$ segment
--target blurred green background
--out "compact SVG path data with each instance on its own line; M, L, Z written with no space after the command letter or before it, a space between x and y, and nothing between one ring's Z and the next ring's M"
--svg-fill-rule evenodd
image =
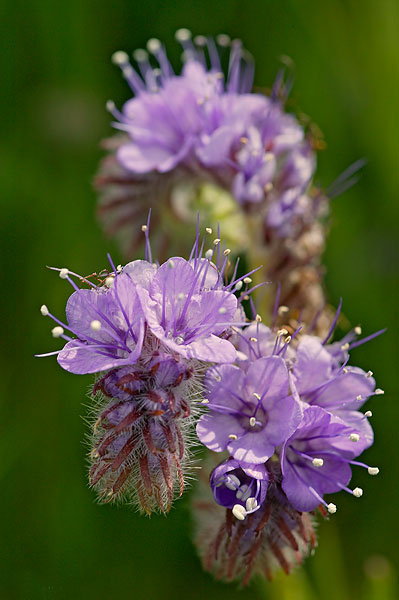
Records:
M11 1L1 9L3 83L0 156L2 176L1 205L3 360L0 450L1 504L0 597L5 599L188 598L309 600L384 599L395 598L395 567L398 563L398 401L396 327L397 284L396 221L398 201L398 18L395 0L254 0L148 1L58 0ZM84 275L105 266L105 254L109 249L118 262L118 249L104 238L93 217L95 202L91 181L101 154L98 141L111 132L104 102L111 97L119 104L129 96L128 88L109 59L113 50L141 48L150 36L163 39L176 65L180 51L173 40L174 30L184 26L204 35L222 32L241 38L256 58L256 84L270 86L277 71L280 54L291 56L297 67L292 99L321 127L328 145L319 158L318 180L326 186L355 159L366 156L369 161L358 184L332 203L333 225L325 258L330 299L335 305L342 294L345 316L369 333L387 325L388 333L354 352L351 361L373 371L385 394L370 401L377 444L365 454L365 460L381 467L378 479L357 470L353 480L366 490L360 501L341 493L336 501L340 509L331 521L320 525L320 547L302 571L269 585L256 581L241 593L235 585L216 584L201 568L190 540L191 526L187 497L178 503L169 517L141 518L125 507L98 506L86 483L84 403L91 376L70 376L57 366L55 359L34 359L32 354L56 349L60 344L50 336L50 322L42 319L38 310L43 301L61 315L70 289L44 265L68 266Z

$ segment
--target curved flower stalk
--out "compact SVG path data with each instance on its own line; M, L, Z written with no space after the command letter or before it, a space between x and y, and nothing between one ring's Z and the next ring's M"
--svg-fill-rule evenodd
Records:
M328 198L311 184L316 165L315 150L319 145L294 116L285 112L284 105L289 87L279 76L270 97L252 91L254 66L252 58L238 40L231 41L224 34L214 39L197 36L192 40L189 30L180 29L175 36L183 48L184 65L180 74L174 74L161 41L153 39L148 42L148 51L137 50L133 53L134 67L125 52L114 53L113 60L121 69L134 94L119 112L111 101L107 106L115 118L114 126L122 132L105 143L110 152L104 160L95 181L100 197L99 214L109 235L119 234L128 253L137 247L138 239L132 225L150 205L156 205L163 225L158 242L159 253L177 241L176 228L180 231L179 243L184 246L186 242L181 232L193 223L192 215L199 209L209 223L220 219L237 251L248 251L250 264L265 264L260 280L282 281L281 299L283 303L307 311L302 316L309 324L325 301L321 283L320 257L324 249L325 227L323 223L328 213ZM223 65L227 60L228 66L225 78ZM268 299L264 307L270 309Z
M171 258L161 265L152 261L147 224L142 228L146 238L146 260L134 260L123 267L115 268L111 260L112 271L99 274L96 285L88 278L78 276L66 268L58 269L60 277L67 280L74 290L66 305L66 324L50 313L46 305L41 306L41 314L56 322L52 335L66 341L62 349L43 356L55 354L61 367L75 374L96 373L96 381L91 394L94 400L90 458L90 485L97 490L100 501L105 502L124 499L138 506L140 510L149 513L154 510L168 512L175 496L182 494L189 474L194 472L192 468L192 455L196 442L192 433L202 389L202 381L205 370L211 363L230 363L236 359L236 349L232 342L232 326L239 328L246 323L241 302L250 293L244 277L237 278L235 272L230 279L226 278L229 250L221 250L220 238L212 239L209 227L201 244L198 233L189 260L179 257ZM203 255L206 237L211 247ZM241 289L241 296L235 295Z
M370 475L378 474L379 469L359 461L360 454L373 444L373 432L369 422L371 410L364 413L359 410L370 396L384 394L375 384L373 374L348 365L350 350L381 333L358 340L361 331L358 326L339 342L327 343L339 316L340 306L324 340L298 327L295 331L267 327L257 318L243 330L237 332L237 364L214 365L207 370L205 381L207 413L201 416L197 425L197 436L205 446L216 453L228 453L229 457L214 468L210 476L207 492L212 491L217 508L209 499L200 499L206 492L202 491L194 503L198 528L197 543L205 567L221 579L241 579L245 585L254 572L265 573L268 578L277 565L288 572L306 556L316 542L312 524L312 515L317 508L324 516L336 513L337 505L325 496L343 490L359 499L364 493L360 487L349 488L353 466L364 467Z

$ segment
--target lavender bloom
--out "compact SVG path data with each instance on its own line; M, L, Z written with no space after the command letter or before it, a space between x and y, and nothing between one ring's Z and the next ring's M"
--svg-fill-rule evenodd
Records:
M364 440L358 440L355 445L351 439L351 428L343 422L318 406L311 406L305 410L302 422L294 434L283 446L281 460L282 476L282 488L293 507L301 511L310 511L314 509L320 504L324 504L331 513L336 512L335 504L325 502L322 495L339 491L342 489L358 497L363 494L361 488L350 490L347 486L351 478L351 471L350 466L351 460L363 451L368 443Z
M210 483L216 502L222 506L232 509L239 518L241 514L246 515L258 510L266 497L269 475L264 465L248 465L229 458L214 469L210 478Z
M201 417L197 427L197 434L201 442L210 449L219 452L227 449L233 458L241 462L252 464L260 464L265 462L273 455L275 448L286 440L295 430L301 419L301 409L294 396L289 395L288 372L283 359L276 356L254 360L246 373L236 366L226 365L209 369L205 381L209 403L209 413Z

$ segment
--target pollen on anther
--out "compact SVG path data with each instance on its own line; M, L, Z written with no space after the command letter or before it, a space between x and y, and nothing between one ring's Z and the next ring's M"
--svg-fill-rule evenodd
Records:
M205 258L209 260L211 259L213 255L213 251L212 249L208 249L205 253Z
M337 509L336 505L332 503L331 503L327 505L327 509L330 514L332 514L336 513Z
M258 400L262 399L261 398L260 394L259 394L255 392L254 391L253 396Z
M114 276L108 276L105 280L104 282L107 287L110 288L113 286L114 282Z
M218 310L218 313L221 314L225 314L227 311L228 310L224 307L220 307Z
M374 395L382 395L384 394L384 390L383 390L379 388L377 388L374 393L376 394Z
M362 331L361 327L360 326L356 326L354 329L355 334L357 335L361 335Z
M229 439L233 440L237 440L238 438L236 434L229 434Z
M142 225L141 227L141 231L145 233L146 232L148 228L147 225Z
M349 437L352 442L358 442L360 438L359 434L355 433L351 433Z
M254 510L258 505L257 499L253 497L249 497L246 501L246 511L248 512Z
M231 252L231 250L227 248L228 249L225 249L223 253L225 255L223 256L228 256Z
M286 305L281 305L278 309L278 313L280 316L288 312L289 312L289 307L285 306Z
M363 489L359 487L357 487L353 489L353 495L358 498L362 496L363 494Z
M221 240L218 238L216 238L213 242L213 243L215 246L219 245Z
M239 504L235 504L232 510L233 515L239 520L244 520L246 516L246 512L245 508L241 505Z
M342 351L345 351L349 349L349 343L346 343L342 345L341 348Z
M60 326L57 326L52 329L52 336L55 338L57 338L64 334L64 329Z
M205 398L200 402L203 404L207 404L209 403L209 399Z
M69 271L67 268L62 268L59 273L59 277L62 279L66 279L68 277Z
M207 226L205 230L207 234L211 235L213 231L212 228L208 227Z
M49 312L49 311L46 305L42 305L40 309L40 311L43 317L44 316L48 316Z
M115 101L109 100L106 103L106 109L107 111L112 113L115 110L116 106L114 102Z
M366 374L367 379L368 378L372 377L373 373L372 371L368 371Z
M183 292L180 292L177 296L178 300L180 300L184 299L185 296Z
M249 422L251 427L254 427L256 424L256 418L254 417L250 417Z
M313 466L317 467L318 468L323 466L324 462L325 461L321 458L314 458L312 461Z
M252 337L251 336L250 341L255 343L259 340L255 337Z
M262 322L262 317L258 314L256 314L255 321L259 323Z
M369 418L372 417L372 413L373 415L372 411L369 410L365 412L365 417Z
M102 325L100 321L98 320L92 320L90 324L90 328L94 331L98 331L100 330Z
M175 37L178 42L182 42L187 41L192 38L192 34L190 30L186 28L181 28L176 31L175 36Z
M129 59L127 53L123 51L118 51L114 52L111 58L113 63L116 65L122 65L128 63Z
M356 400L359 401L363 400L362 399L362 396L359 394L360 395L356 396Z
M241 281L239 281L235 286L234 290L236 291L240 291L241 290L243 286L243 282Z
M379 468L377 467L368 467L368 474L373 476L379 474Z
M248 284L252 282L252 279L249 277L245 277L243 281L244 281L245 284Z

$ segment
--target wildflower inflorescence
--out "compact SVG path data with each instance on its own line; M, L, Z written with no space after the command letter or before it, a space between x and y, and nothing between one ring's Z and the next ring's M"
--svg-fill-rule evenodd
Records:
M90 483L98 492L101 501L117 500L123 497L148 513L157 508L168 512L175 494L182 494L190 467L193 444L193 423L198 412L202 378L208 364L234 362L237 351L231 341L232 325L236 328L243 324L242 297L248 293L247 285L239 298L235 295L245 277L237 278L235 270L229 282L226 278L228 252L221 250L219 237L215 245L207 232L201 245L198 233L190 258L174 257L160 265L152 262L148 224L142 227L146 240L146 260L137 260L116 268L110 259L112 270L101 275L97 284L64 268L58 269L60 277L67 280L74 289L66 305L66 324L54 316L44 304L40 313L56 322L51 334L67 342L61 350L49 354L58 354L58 363L66 370L76 374L96 373L96 381L92 391L95 402L90 457ZM212 248L203 256L206 238Z
M183 67L180 75L174 72L162 43L154 38L148 41L147 50L135 50L132 64L126 52L118 51L113 56L113 62L120 67L134 95L119 111L111 101L106 105L115 118L114 127L121 132L104 144L110 152L102 163L95 182L100 194L99 213L109 235L119 233L128 254L136 249L138 242L133 224L151 202L165 224L158 245L161 253L179 237L181 244L183 224L193 223L194 205L211 221L221 217L232 226L227 228L236 249L249 248L265 266L263 276L274 281L282 281L283 301L312 314L324 302L320 280L319 258L324 249L325 225L320 222L328 213L328 198L311 184L316 167L315 140L294 115L286 112L284 106L290 86L280 73L269 96L253 91L254 60L239 40L231 40L224 34L215 39L192 35L186 28L176 32L176 38L183 48ZM179 223L180 237L167 234Z
M312 512L318 508L324 516L335 513L338 507L325 495L343 490L359 499L364 493L360 487L349 488L352 466L364 467L370 475L376 475L379 469L357 460L358 456L373 443L373 433L369 421L370 411L364 413L359 410L371 395L384 393L376 386L372 373L348 366L349 350L369 339L355 340L360 331L358 327L339 342L327 343L338 317L339 309L330 331L324 340L304 331L304 326L289 331L290 327L277 329L267 327L257 318L244 329L237 331L237 360L235 364L215 365L206 370L204 386L208 401L206 414L201 416L197 425L197 435L205 446L215 452L227 452L230 456L212 470L209 485L218 509L208 497L197 498L194 503L198 524L197 541L205 568L213 571L219 578L240 579L246 584L254 571L264 573L270 578L275 565L288 571L304 557L315 543Z

